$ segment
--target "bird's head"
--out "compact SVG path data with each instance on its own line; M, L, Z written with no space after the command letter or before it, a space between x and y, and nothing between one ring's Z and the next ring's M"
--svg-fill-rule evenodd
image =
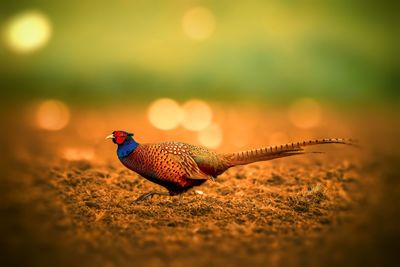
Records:
M112 139L112 141L116 144L121 145L125 143L125 141L130 140L132 140L132 138L134 134L132 133L127 133L129 132L118 130L120 131L115 131L110 135L105 138L108 139Z

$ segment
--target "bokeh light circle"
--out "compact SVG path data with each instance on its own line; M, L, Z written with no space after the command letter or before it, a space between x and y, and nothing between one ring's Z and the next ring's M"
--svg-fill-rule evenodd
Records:
M294 126L304 129L308 129L316 126L320 123L321 119L321 108L318 102L313 99L309 98L300 98L293 103L289 108L288 114L290 120Z
M202 40L210 37L216 28L215 18L211 11L207 8L203 7L194 7L185 13L182 19L182 25L184 33L189 37L196 40Z
M199 131L204 129L212 123L213 113L211 107L204 101L196 99L192 99L184 103L182 107L184 114L182 122L182 125L185 129L193 131Z
M223 140L223 135L221 127L217 124L214 123L210 125L205 129L199 132L198 133L198 140L200 144L206 147L213 149L218 148L221 144Z
M151 104L148 110L148 117L151 124L155 127L162 130L171 130L177 127L181 123L183 116L183 112L180 106L175 100L167 98L163 98L155 101Z
M17 15L9 20L9 21L6 25L4 34L5 40L7 44L10 48L16 52L21 53L25 53L34 51L42 47L47 43L50 38L52 30L51 24L47 16L42 13L38 11L27 11Z
M67 105L62 102L58 100L48 100L41 103L38 107L36 113L36 118L38 127L47 130L55 131L60 130L65 127L68 123L70 118L70 113Z

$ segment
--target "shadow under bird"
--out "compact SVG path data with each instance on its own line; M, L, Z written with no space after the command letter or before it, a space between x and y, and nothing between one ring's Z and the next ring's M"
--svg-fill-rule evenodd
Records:
M260 161L265 161L285 157L308 153L319 153L317 152L305 152L303 147L324 144L338 144L355 145L351 140L338 138L313 140L287 144L278 146L261 148L239 152L219 154L210 150L201 147L180 142L165 142L150 144L139 144L133 138L133 134L125 131L115 131L105 139L112 139L112 141L118 145L117 152L118 157L124 166L136 172L147 179L166 188L168 192L151 191L139 197L136 201L140 201L155 195L165 195L172 196L181 194L193 187L198 186L209 180L213 180L228 169L235 166L247 164Z

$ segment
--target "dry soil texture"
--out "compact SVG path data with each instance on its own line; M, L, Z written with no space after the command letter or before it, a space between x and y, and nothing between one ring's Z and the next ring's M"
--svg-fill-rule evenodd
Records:
M1 211L0 227L3 266L382 266L395 265L392 257L398 253L400 186L397 153L392 153L400 142L392 141L397 134L377 131L365 134L362 127L370 127L370 121L352 118L360 128L352 133L361 135L365 148L357 149L340 145L318 148L326 154L293 157L232 168L213 182L209 182L185 194L181 197L157 197L138 203L131 202L139 195L150 190L160 188L125 168L117 161L113 144L91 142L103 148L96 150L96 160L66 160L57 151L64 144L84 144L72 130L50 133L19 125L24 116L19 113L11 126L12 131L2 132L2 176L0 181ZM374 137L385 133L386 150ZM165 136L153 134L154 141L161 140ZM260 136L253 139L254 144L263 143ZM70 128L79 127L72 120Z

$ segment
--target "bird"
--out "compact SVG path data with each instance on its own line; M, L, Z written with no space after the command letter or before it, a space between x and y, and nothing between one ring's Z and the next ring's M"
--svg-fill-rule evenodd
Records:
M122 130L118 130L109 135L105 139L111 139L117 146L117 155L122 164L129 169L137 173L150 181L166 188L168 191L151 191L144 194L137 198L135 202L142 201L155 195L166 196L173 196L181 194L196 186L198 186L209 180L213 180L231 167L280 158L309 153L322 153L304 151L304 147L308 146L324 144L341 144L357 146L353 140L349 139L336 138L320 139L298 142L277 146L265 147L238 152L230 153L218 153L200 146L193 145L181 142L170 141L157 143L146 143L140 144L133 139L134 134Z

